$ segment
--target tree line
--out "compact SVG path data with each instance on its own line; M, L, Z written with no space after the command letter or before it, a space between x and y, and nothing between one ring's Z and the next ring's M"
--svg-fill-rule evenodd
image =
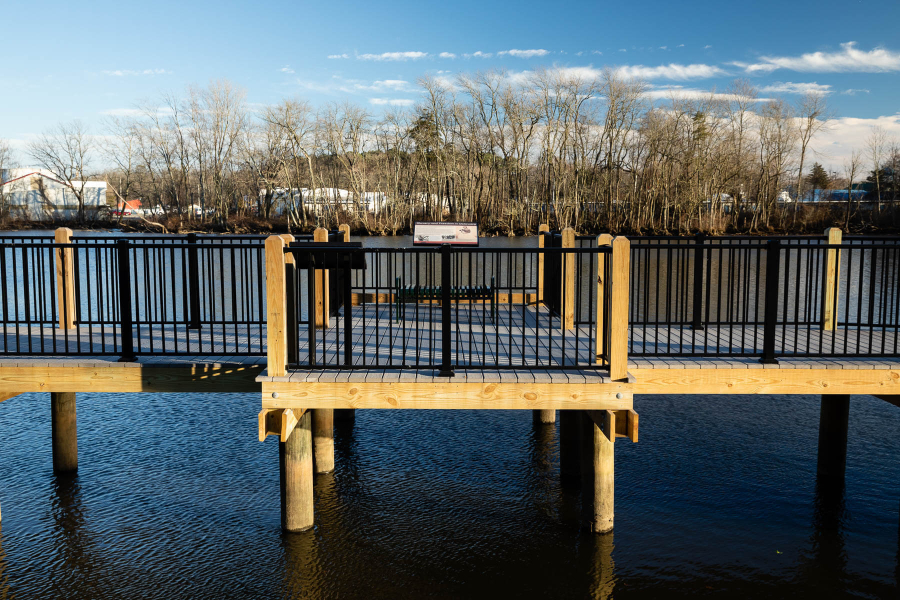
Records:
M358 231L387 234L408 231L415 220L477 220L486 231L534 233L542 221L583 231L654 232L798 230L814 218L870 224L896 223L898 144L876 127L863 147L853 151L840 173L824 176L827 184L847 189L869 179L876 202L865 204L856 196L815 216L816 209L785 200L785 193L794 200L823 184L821 166L811 170L811 141L826 128L830 115L824 94L809 94L792 103L783 99L763 100L747 80L737 80L724 93L685 94L676 88L665 96L608 68L599 75L554 67L520 75L497 71L458 76L455 80L421 78L421 99L414 107L393 109L381 114L353 102L329 103L317 108L295 97L262 108L248 106L245 91L225 80L146 102L126 116L110 117L103 131L89 132L81 122L62 124L34 140L26 151L30 159L66 182L101 175L118 200L141 198L143 207L158 207L167 219L211 221L223 225L236 218L285 221L290 230L349 223Z

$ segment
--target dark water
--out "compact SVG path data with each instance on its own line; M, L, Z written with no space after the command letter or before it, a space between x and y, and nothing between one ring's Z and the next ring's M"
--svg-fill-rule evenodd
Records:
M337 430L336 473L316 477L316 529L286 536L280 530L277 441L255 441L259 394L82 394L78 396L80 470L74 478L55 477L51 469L49 394L28 394L0 403L0 503L0 598L458 598L481 597L628 598L762 597L767 598L898 598L898 505L900 501L900 410L870 396L852 398L846 489L842 491L817 489L815 475L819 398L758 396L637 397L635 404L641 415L641 441L616 443L616 530L612 536L595 536L577 531L578 492L559 487L556 427L534 430L528 411L359 411L355 428Z

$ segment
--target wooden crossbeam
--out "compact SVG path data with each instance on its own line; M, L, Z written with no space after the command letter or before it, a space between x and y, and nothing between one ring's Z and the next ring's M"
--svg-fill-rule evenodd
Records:
M301 416L306 412L305 409L273 409L263 408L258 415L259 441L263 441L270 435L274 435L279 436L280 441L286 442L298 423Z
M19 392L0 392L0 402L10 399L20 394Z
M609 440L615 443L615 438L619 437L628 438L634 443L638 443L638 429L639 415L633 410L629 409L627 410L588 410L586 412Z

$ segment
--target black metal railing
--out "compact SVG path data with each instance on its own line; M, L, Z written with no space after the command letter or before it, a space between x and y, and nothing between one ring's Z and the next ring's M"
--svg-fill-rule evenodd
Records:
M365 248L332 244L328 247L305 248L295 245L288 248L300 270L288 298L289 306L296 303L301 320L289 328L296 339L287 345L299 349L290 363L293 368L341 369L429 369L443 373L471 369L595 369L608 367L608 336L597 328L598 319L603 320L609 303L597 298L598 271L608 269L610 248L548 248L506 249L457 247ZM329 269L329 279L339 270L343 272L342 306L328 326L315 326L315 265ZM560 264L554 270L557 279L571 271L573 281L560 287L560 307L571 306L573 315L582 314L581 322L564 327L563 315L538 302L538 263L542 255L546 264ZM590 293L578 293L581 288L593 288Z
M822 237L790 236L769 239L728 236L709 238L698 236L691 238L636 238L632 244L629 325L629 354L633 356L754 356L766 362L775 362L778 357L897 356L899 254L900 242L895 238L850 237L840 245L829 245ZM827 275L830 263L835 275Z

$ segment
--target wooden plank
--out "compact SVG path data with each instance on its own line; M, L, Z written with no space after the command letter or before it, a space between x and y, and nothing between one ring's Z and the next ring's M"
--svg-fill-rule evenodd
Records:
M826 263L824 275L824 281L822 315L822 329L828 331L835 331L837 320L834 314L837 288L839 283L840 257L840 250L830 248L826 253ZM839 228L833 227L825 231L827 245L840 244L842 239L842 232Z
M329 281L328 270L318 269L315 272L315 311L316 327L323 328L327 328L330 326L329 303ZM314 242L328 242L328 230L320 227L314 231Z
M56 256L56 269L59 324L60 329L74 329L76 316L75 279L74 256L74 248L57 248L55 252ZM67 244L72 243L71 239L73 233L70 228L61 227L56 229L54 237L57 244Z
M287 318L284 241L280 236L270 236L265 241L266 262L267 318L267 360L268 371L271 376L284 376L287 359Z
M597 254L597 279L596 302L596 334L595 332L596 342L595 359L597 364L602 363L602 356L604 352L605 334L604 306L605 295L607 287L604 280L606 268L607 258L607 254ZM597 242L598 248L606 247L611 245L613 239L610 234L601 234L598 238Z
M575 270L577 255L562 253L562 261L561 286L563 298L561 329L566 330L574 328L575 316L575 304L576 300L575 293ZM562 231L562 248L575 248L575 238L576 236L574 228L567 228Z
M612 259L610 289L610 321L608 329L610 333L609 348L610 375L613 380L621 380L626 378L628 374L628 320L629 298L630 264L630 243L627 238L619 236L612 241Z
M900 369L860 370L820 369L780 369L635 369L630 372L636 380L631 389L634 394L851 394L900 395Z
M275 435L279 437L280 441L286 442L299 422L299 420L306 411L305 409L273 409L263 408L258 414L258 438L260 442L264 441L268 435Z
M267 408L355 408L440 409L603 409L620 410L633 408L629 384L622 383L600 384L562 384L473 382L404 382L401 374L401 382L347 382L295 384L283 382L262 382L262 407Z
M18 392L0 392L0 402L10 399L19 395L21 394Z
M261 385L254 380L264 368L260 365L244 365L240 364L214 367L202 365L189 365L174 367L146 366L135 362L127 368L120 367L121 363L109 363L114 366L68 366L0 367L0 388L6 393L47 392L211 392L219 393L258 392Z

